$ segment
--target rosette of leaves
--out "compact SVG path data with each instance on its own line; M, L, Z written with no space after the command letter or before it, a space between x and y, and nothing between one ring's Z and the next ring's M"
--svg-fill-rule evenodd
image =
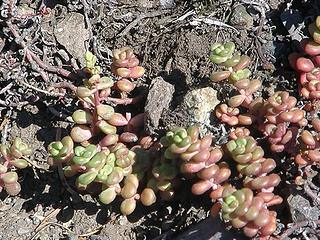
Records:
M84 85L77 87L76 92L76 94L83 102L84 103L89 106L93 106L95 105L95 98L99 98L97 100L104 99L109 96L111 92L111 88L114 84L113 80L109 77L104 76L100 78L99 74L96 78L98 79L94 82L89 82L88 78L87 80L86 78L83 82ZM95 93L99 93L96 96Z
M295 157L295 161L298 165L303 166L317 164L320 162L320 119L316 117L312 119L311 123L313 127L313 131L311 130L304 130L301 134L300 139L301 145L298 153Z
M313 39L316 43L320 44L320 17L319 15L316 19L316 21L310 24L309 23L308 30Z
M74 175L78 173L82 173L77 177L76 184L77 188L81 190L85 190L89 184L93 182L96 178L100 169L105 165L106 160L106 156L108 153L101 152L97 152L97 147L94 145L89 145L86 147L78 146L74 148L74 155L68 164L68 165L63 168L65 175L69 177Z
M227 68L227 70L213 73L210 77L211 81L217 82L229 78L230 81L233 82L245 79L247 79L251 73L246 67L250 64L250 58L247 56L242 56L238 54L233 55L235 48L235 44L232 42L228 42L224 45L219 43L215 43L211 45L209 59L210 57L211 62L222 65ZM239 85L244 85L240 83Z
M289 95L289 93L285 91L278 91L268 98L268 105L266 106L267 112L266 117L269 123L276 124L283 122L293 123L297 123L301 126L305 126L306 124L306 119L304 118L305 114L305 112L306 111L295 108L297 101L295 97Z
M52 166L56 166L63 163L67 162L73 157L74 143L71 137L69 136L65 136L61 141L57 141L51 142L48 146L48 154L49 152L48 164Z
M10 167L14 166L15 167L21 169L28 167L28 162L24 158L25 158L33 153L33 150L27 144L23 142L21 138L15 138L11 146L3 145L0 146L0 191L1 192L4 188L9 195L16 195L21 191L21 187L18 181L18 175L15 171L10 171Z
M112 135L116 134L117 130L116 126L113 125L107 122L115 115L114 108L108 105L104 104L98 104L93 112L94 113L80 109L75 111L72 116L73 120L77 123L72 129L70 134L72 138L75 142L83 142L88 140L100 131L107 135Z
M249 237L253 237L257 235L262 238L263 237L269 237L276 229L276 213L268 210L263 197L255 196L251 189L247 188L243 188L238 190L233 187L229 186L224 189L222 195L222 201L221 206L223 219L227 221L231 221L232 226L236 228L242 228L245 235Z
M239 108L234 107L230 107L226 104L223 104L219 105L215 112L217 118L231 126L237 125L239 124L239 120L238 116L240 112Z
M299 72L299 82L301 87L299 91L302 96L307 99L320 99L320 73L319 69L320 65L320 45L315 41L311 39L303 39L300 43L302 49L311 57L309 58L304 56L296 52L292 53L288 56L289 63L292 68Z
M138 78L142 77L145 71L144 67L139 66L139 61L135 56L132 49L128 46L118 49L114 49L112 52L113 58L113 62L111 65L111 71L118 76L122 77L123 78Z
M96 60L97 60L95 55L93 55L90 51L86 51L84 55L85 60L86 62L86 66L85 71L89 73L93 76L94 75L98 75L101 71L100 66L96 66Z
M171 131L168 131L166 135L160 139L161 144L166 148L164 155L165 158L170 159L174 159L178 158L181 154L185 153L192 143L196 142L198 139L199 134L199 130L197 126L189 126L187 130L183 128L177 128Z
M237 57L234 56L234 58L232 55L235 49L235 44L232 42L228 42L224 45L223 45L219 43L215 43L211 45L210 50L210 57L211 62L218 64L225 64L228 60L231 62L232 57L234 62Z
M210 189L215 190L218 188L219 184L227 180L231 173L231 172L226 163L215 164L222 158L223 154L222 149L211 147L212 140L212 136L206 136L199 140L199 130L197 126L193 125L187 129L179 128L168 132L160 141L166 148L164 156L167 159L179 159L182 163L179 170L184 174L193 177L196 173L200 180L192 186L192 192L197 195L202 194ZM173 167L171 168L175 170L177 168Z
M268 138L269 143L270 141L270 149L275 152L281 152L285 150L285 151L289 153L293 153L295 151L296 139L298 135L300 129L294 126L290 127L289 128L285 122L276 125L274 124L265 124L263 130L264 136L265 134Z
M280 181L280 177L276 174L265 175L270 172L275 168L276 164L274 160L270 158L264 158L264 153L263 149L259 146L253 137L249 136L239 136L238 138L229 141L226 145L227 150L229 151L233 159L238 163L237 170L243 175L247 176L244 181L245 186L249 188L254 190L269 189L274 187L278 185Z

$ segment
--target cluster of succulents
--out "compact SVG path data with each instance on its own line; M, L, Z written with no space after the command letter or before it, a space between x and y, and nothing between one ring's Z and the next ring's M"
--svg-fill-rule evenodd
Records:
M314 131L308 130L304 130L301 134L300 139L301 137L301 145L299 149L299 151L295 157L295 162L299 165L304 166L308 165L317 164L320 162L320 119L318 118L313 118L311 122L311 123L313 127Z
M295 156L295 161L299 166L318 165L320 158L318 143L319 124L319 120L316 115L319 108L320 90L320 40L319 36L320 22L320 16L318 16L315 21L308 26L308 30L311 38L302 39L300 43L301 48L305 54L295 52L290 54L288 58L290 66L299 73L299 80L300 86L299 88L300 94L303 98L311 101L307 102L304 107L306 114L308 114L308 120L304 126L312 124L313 130L303 130L298 140L298 150Z
M300 94L303 98L310 101L304 102L304 107L297 106L297 99L285 91L277 91L265 100L261 97L253 98L251 93L248 99L242 90L242 81L250 75L250 71L243 71L239 76L240 82L236 82L233 76L238 70L229 64L233 61L234 44L230 43L223 45L216 43L211 48L210 60L217 64L226 66L229 70L212 74L210 79L216 82L227 78L231 84L237 88L240 94L230 98L227 102L219 106L216 110L216 116L224 122L231 126L240 125L253 126L266 136L270 144L270 150L274 152L287 152L298 166L302 167L301 178L308 178L306 166L313 165L319 166L320 158L320 121L317 115L319 109L320 87L320 15L315 22L309 25L308 30L313 39L303 39L300 43L302 49L308 56L298 53L293 53L288 56L290 66L299 72ZM218 202L212 207L212 213L217 213L217 209L222 208L222 215L224 219L230 221L234 227L241 228L247 236L252 237L257 235L261 237L268 237L275 231L276 215L274 211L269 211L267 207L281 203L283 199L272 192L282 179L275 173L270 173L276 166L276 162L272 159L263 157L264 152L251 135L248 129L237 128L229 134L231 139L226 145L227 150L237 165L237 170L243 178L243 188L239 190L229 185L223 185L220 189L220 195L217 195ZM262 83L254 85L252 94L260 87ZM243 84L248 86L250 81L246 80Z
M116 49L112 52L114 60L112 64L111 65L111 71L115 74L123 78L137 78L142 77L145 71L143 67L139 66L139 62L138 58L135 57L133 50L129 47L128 48L127 46L120 49Z
M22 141L22 139L17 137L14 140L11 146L9 147L6 145L0 145L0 150L0 193L4 188L9 195L16 195L20 193L21 187L18 181L18 175L15 171L11 171L12 167L22 169L28 167L28 162L23 158L25 158L33 153L33 149L28 146L27 144Z
M130 80L122 78L138 78L143 75L144 69L138 65L139 61L134 55L132 49L125 47L113 51L114 61L111 67L112 71L121 78L113 80L111 77L100 77L101 68L96 65L96 58L91 52L85 52L86 68L83 70L90 76L84 80L82 86L77 87L76 94L84 108L76 110L72 115L75 125L72 129L69 136L64 137L61 141L56 141L49 144L48 148L49 156L48 163L53 166L64 164L63 168L65 176L70 177L76 175L76 180L75 184L78 189L98 193L100 201L105 204L109 204L115 199L117 195L121 195L124 199L120 207L121 212L125 214L130 214L134 211L136 204L136 200L140 200L140 195L137 193L139 185L137 174L133 174L133 165L136 161L136 156L135 152L130 150L129 144L137 142L139 138L138 136L143 125L143 113L133 117L128 112L125 116L115 111L115 107L108 104L112 102L116 104L125 104L128 102L122 100L127 99L128 95L134 88L134 84ZM152 200L147 190L143 193L142 202L148 205ZM111 97L114 90L120 92L120 98ZM117 134L120 130L122 134Z
M222 201L221 206L223 219L227 221L231 221L232 226L236 228L242 228L245 235L249 237L255 237L258 233L260 238L268 237L275 232L276 228L276 212L268 210L264 198L258 195L254 195L253 191L249 188L243 188L238 190L233 187L229 186L224 189L222 195Z
M253 95L261 86L261 82L257 79L249 80L249 76L251 75L251 71L247 68L251 61L249 57L245 55L242 56L238 54L233 55L235 50L235 44L232 42L227 42L224 46L219 43L214 43L211 47L210 60L214 63L224 66L227 70L223 71L215 72L211 74L210 79L214 82L218 82L223 80L228 79L231 84L238 90L238 95L233 96L228 100L227 104L221 104L216 110L216 116L223 122L225 122L231 126L240 124L243 125L249 125L252 123L251 119L244 115L238 116L240 112L238 108L240 106L248 108L253 99Z
M280 183L280 176L274 173L269 174L276 166L274 159L268 158L264 158L264 150L260 147L255 139L248 134L250 133L248 129L237 128L235 132L231 132L230 136L231 140L225 145L232 158L237 164L236 168L241 175L245 176L243 183L244 187L261 192L267 194L272 192L276 186ZM282 201L280 197L272 194L270 200L270 201L274 201L276 199Z
M210 190L211 194L215 194L215 191L219 188L220 184L227 180L230 176L231 172L226 162L222 162L215 164L223 157L223 151L218 147L212 147L212 136L206 136L199 140L199 128L194 125L186 129L180 127L168 132L165 136L160 139L160 141L166 149L163 156L168 159L176 159L180 160L180 171L184 174L188 176L188 178L197 176L199 180L193 184L191 191L195 194L198 195L202 194Z
M110 67L116 78L101 76L101 68L96 65L97 58L90 52L85 53L86 66L83 70L87 75L82 85L77 87L76 95L83 106L71 115L74 122L70 135L49 144L48 149L50 166L62 166L65 177L75 177L75 186L79 190L97 194L101 203L110 204L118 195L123 199L119 210L127 216L134 211L139 200L145 206L151 206L157 199L169 200L174 197L182 179L194 179L191 192L196 195L208 193L210 198L215 202L210 212L215 215L220 209L223 220L230 221L233 227L242 228L245 235L251 237L269 238L276 230L276 212L267 208L280 203L284 200L273 192L282 180L277 173L271 173L276 167L276 160L264 156L264 151L247 128L232 129L229 135L230 140L223 146L213 146L212 136L200 137L199 128L193 125L186 129L179 127L167 132L158 142L144 133L144 112L133 116L127 112L123 113L124 106L118 109L117 105L136 104L142 97L129 98L135 87L133 79L142 77L145 71L143 67L139 66L139 61L130 47L112 50L113 62ZM300 94L307 102L303 107L297 106L298 100L285 91L277 91L267 98L255 97L262 84L258 79L250 80L251 72L248 68L251 60L248 56L235 53L236 48L234 42L212 44L209 57L212 62L221 66L225 70L212 73L210 79L214 82L226 80L237 90L237 94L229 98L214 111L218 119L231 126L241 125L252 126L262 132L269 142L271 152L288 152L300 169L305 170L306 166L315 165L319 168L320 156L320 118L316 117L319 108L320 92L320 15L308 27L311 38L304 39L299 43L304 53L291 53L288 58L290 66L299 72ZM0 145L0 193L4 188L9 195L17 195L21 189L15 169L28 167L27 157L34 151L18 137L11 146ZM237 175L236 179L229 179L232 174ZM230 170L236 168L236 173Z
M279 183L281 178L275 173L268 174L276 167L276 162L270 158L264 158L264 150L259 146L254 138L250 136L250 131L245 128L237 128L229 134L230 140L226 145L226 149L231 157L237 164L236 168L241 177L239 178L242 182L243 188L237 189L228 183L221 186L210 196L213 200L217 200L211 210L211 214L215 216L221 208L222 218L226 221L230 221L232 226L236 228L242 228L245 235L249 237L253 237L257 235L261 238L270 236L276 229L276 213L267 209L267 207L282 203L282 198L272 192Z
M311 38L304 39L299 43L302 49L308 56L303 55L295 52L290 54L288 58L290 63L291 67L298 71L300 75L299 80L301 86L300 93L304 98L313 100L314 99L320 99L320 73L319 69L320 63L320 40L319 36L320 22L320 16L318 16L315 22L309 24L308 28Z

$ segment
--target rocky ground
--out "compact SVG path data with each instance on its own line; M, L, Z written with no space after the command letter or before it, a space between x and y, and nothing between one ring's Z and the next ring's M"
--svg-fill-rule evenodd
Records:
M153 121L147 127L156 137L175 126L187 126L194 122L200 125L202 135L212 134L216 144L226 143L228 129L212 114L215 106L228 97L232 89L227 83L212 83L208 76L217 68L208 58L210 46L213 42L234 41L238 51L249 56L252 60L250 67L254 77L263 81L263 89L258 94L267 96L278 90L288 90L293 96L298 96L295 74L288 66L287 55L297 48L297 41L307 34L306 27L320 13L318 1L288 0L257 0L253 1L239 0L234 1L214 0L199 1L149 0L96 0L92 1L80 0L48 1L4 0L1 6L0 27L0 116L1 144L9 143L16 137L20 137L34 148L35 152L31 159L38 164L18 171L22 190L18 196L10 197L3 191L0 196L0 239L113 239L197 239L187 229L198 228L196 224L207 218L211 204L209 198L192 196L187 185L181 191L179 199L168 203L160 202L149 208L138 206L134 214L126 217L119 213L119 201L106 206L101 205L95 197L85 193L78 193L84 201L75 204L63 186L55 169L48 166L46 148L51 141L55 140L57 129L62 129L62 134L66 135L73 125L68 117L79 107L78 100L72 97L68 84L81 85L77 78L68 77L58 69L64 69L72 72L77 66L84 67L83 53L89 49L96 55L104 75L111 75L112 49L127 46L132 47L146 71L144 77L135 83L141 90L140 94L159 97L158 93L165 92L162 102L148 99L149 108L159 111L150 111ZM298 188L290 183L296 173L291 169L281 176L283 180L278 191L285 200L284 204L276 209L280 220L276 234L279 234L287 228L288 223L319 219L320 213L319 207ZM220 226L210 239L231 239L229 233L237 239L245 239L237 230L224 231L224 225L217 219L208 219L206 224ZM311 224L293 233L291 239L303 239L302 231L311 231ZM39 57L41 62L27 59L31 52ZM62 98L52 93L59 88L58 93L67 94ZM286 156L269 153L275 160ZM131 111L141 112L144 108L143 104ZM279 172L285 172L285 166L279 166ZM72 186L74 179L68 179L68 183Z

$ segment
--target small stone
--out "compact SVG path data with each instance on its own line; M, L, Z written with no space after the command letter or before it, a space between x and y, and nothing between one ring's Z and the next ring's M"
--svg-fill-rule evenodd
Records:
M21 235L19 236L27 234L29 231L28 229L24 228L19 228L17 231L18 235Z
M67 239L68 240L78 240L79 238L80 237L76 234L68 234Z
M65 62L68 62L70 59L66 51L62 49L60 49L59 51L58 49L58 54L62 57Z
M141 8L152 8L153 6L153 5L152 1L148 0L137 0L137 6Z
M205 124L200 124L200 128L199 128L201 135L205 135L207 133L207 129L202 125L210 125L210 117L211 113L220 102L217 98L217 91L210 87L206 87L204 88L198 89L191 91L185 96L182 104L184 105L188 113L192 120L196 123L203 123Z
M124 226L128 221L126 216L120 216L118 219L118 221L119 225Z
M31 216L32 221L34 225L36 225L40 224L40 222L45 218L42 216L36 215L32 215L34 216Z
M237 5L237 6L233 8L232 14L230 20L231 25L232 25L239 29L251 29L253 25L253 18L248 13L243 5Z
M67 14L65 18L55 26L54 30L54 34L58 42L65 47L68 52L75 58L78 59L82 67L86 66L85 65L84 55L85 51L85 41L89 38L90 34L89 30L85 28L84 16L82 14L73 12L68 14Z
M172 208L171 206L167 206L166 208L168 212L168 216L169 215L171 214L173 209Z
M160 4L161 7L164 8L171 8L175 7L175 1L173 0L159 0Z
M35 14L35 9L31 8L26 4L22 4L18 6L17 7L17 15L20 16L27 15L31 15Z
M174 86L167 82L161 77L156 77L158 78L153 79L151 83L150 89L148 94L145 106L145 130L147 134L154 134L156 129L157 129L159 124L159 120L164 109L168 109L174 92Z
M10 209L11 209L12 205L8 204L4 204L0 206L0 213L2 211L6 211Z
M91 240L103 240L110 239L107 235L106 238L103 238L97 235L92 235L88 238Z
M302 222L300 221L319 219L320 215L320 210L316 207L311 207L310 202L306 199L303 197L299 195L293 195L291 194L287 199L287 200L292 218L293 222Z

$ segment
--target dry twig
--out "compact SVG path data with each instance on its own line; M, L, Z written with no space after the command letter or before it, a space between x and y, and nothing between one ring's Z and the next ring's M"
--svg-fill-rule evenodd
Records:
M152 12L142 14L140 15L134 20L129 24L127 26L123 31L118 34L119 37L126 35L129 31L139 23L142 19L146 18L150 18L158 16L164 14L168 12L167 10L160 10Z
M308 179L306 182L305 180L304 189L304 190L309 197L315 202L318 204L320 204L320 200L319 196L316 195L318 194L316 194L311 190L309 182L310 182Z
M235 28L234 27L219 21L208 18L194 18L190 23L191 26L196 26L200 24L201 23L205 23L210 25L214 25L216 26L230 28L236 32L238 35L239 33L239 31Z
M58 169L58 172L59 178L64 188L70 193L75 204L76 204L82 201L81 197L69 186L67 182L62 168L62 164L61 163L57 165ZM61 137L61 130L59 127L58 130L56 134L56 141L58 141Z
M3 120L1 123L0 127L0 131L2 131L2 130L6 124L8 120L7 116L6 118L5 116Z
M29 159L28 157L23 156L21 157L25 160L31 165L36 168L40 170L42 170L46 172L53 172L40 166L35 162Z
M49 64L45 64L37 55L30 50L25 42L21 37L17 30L14 27L11 21L9 20L8 19L7 24L7 25L15 38L15 40L21 48L25 49L25 53L28 60L33 70L37 71L47 83L49 79L47 75L42 69L46 70L47 71L57 73L65 77L71 78L71 79L75 80L77 79L76 75L72 73L67 70L60 68L54 66Z
M283 233L279 236L279 240L283 240L289 236L296 230L299 228L308 226L309 225L320 225L320 220L308 221L307 220L305 221L299 222L295 224L294 224L290 227Z

